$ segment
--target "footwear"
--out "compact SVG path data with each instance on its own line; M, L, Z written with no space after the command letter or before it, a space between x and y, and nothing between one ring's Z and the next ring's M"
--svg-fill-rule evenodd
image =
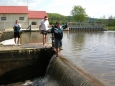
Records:
M58 49L63 50L63 48L61 47Z
M20 46L22 44L17 44Z
M13 44L16 45L18 44Z
M46 47L46 44L44 44L43 47Z
M45 48L46 48L46 46L42 46Z

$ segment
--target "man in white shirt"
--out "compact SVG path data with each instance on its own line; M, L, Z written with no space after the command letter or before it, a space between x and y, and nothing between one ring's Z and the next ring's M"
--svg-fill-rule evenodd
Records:
M43 36L43 47L47 46L46 45L47 33L48 28L49 24L48 17L46 16L44 16L44 20L43 18L40 22L39 28L40 32Z

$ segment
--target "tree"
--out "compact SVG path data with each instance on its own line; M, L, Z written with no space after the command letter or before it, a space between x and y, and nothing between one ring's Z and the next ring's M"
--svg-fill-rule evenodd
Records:
M72 15L74 20L77 21L85 21L86 19L86 17L88 17L85 11L85 9L80 6L73 6L73 8L71 12L71 16Z
M60 23L64 23L68 22L68 17L57 13L47 13L49 18L50 24L55 24L56 21L59 21Z

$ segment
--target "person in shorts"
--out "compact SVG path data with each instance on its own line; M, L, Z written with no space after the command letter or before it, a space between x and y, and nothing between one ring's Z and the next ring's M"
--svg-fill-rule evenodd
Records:
M54 47L56 50L56 55L59 56L59 49L61 46L63 35L63 29L66 29L67 27L71 22L70 22L62 27L60 27L60 23L58 22L56 22L55 26L54 26L48 31L54 34Z
M40 32L43 36L43 47L47 46L46 45L47 34L47 30L50 28L48 28L49 24L48 17L46 16L44 16L44 20L43 18L40 22L39 28Z
M15 45L20 45L20 34L21 24L17 22L19 21L17 20L16 19L14 26L13 24L14 34L14 41ZM16 38L18 38L18 41L16 43Z

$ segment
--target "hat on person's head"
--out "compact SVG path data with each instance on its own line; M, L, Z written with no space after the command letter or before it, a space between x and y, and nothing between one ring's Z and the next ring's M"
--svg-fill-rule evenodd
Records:
M44 19L48 19L48 16L44 16Z

